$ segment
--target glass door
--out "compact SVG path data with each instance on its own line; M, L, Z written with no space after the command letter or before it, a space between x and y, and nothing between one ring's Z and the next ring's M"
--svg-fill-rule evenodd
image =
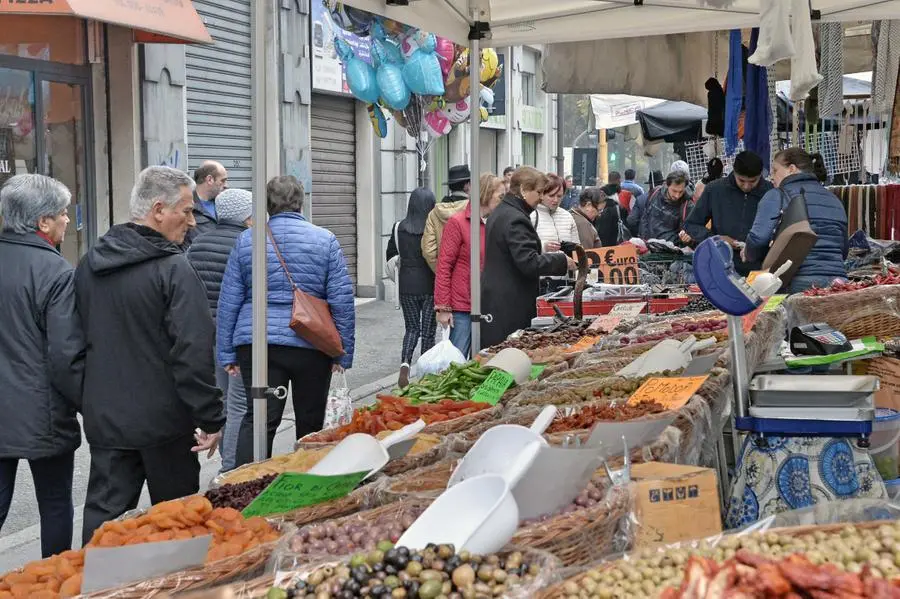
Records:
M38 154L35 130L35 99L33 74L29 71L6 68L0 68L0 185L15 174L34 173L38 172L37 159Z

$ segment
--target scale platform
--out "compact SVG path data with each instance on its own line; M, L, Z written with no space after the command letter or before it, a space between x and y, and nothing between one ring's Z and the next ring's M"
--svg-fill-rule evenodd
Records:
M878 377L866 376L819 375L808 376L798 375L762 375L753 378L749 387L750 403L747 416L736 418L735 425L738 430L762 435L779 436L806 436L869 437L875 416L874 395L879 385Z

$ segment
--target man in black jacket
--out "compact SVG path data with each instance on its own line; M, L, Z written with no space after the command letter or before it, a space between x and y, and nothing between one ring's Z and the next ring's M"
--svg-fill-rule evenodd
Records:
M215 201L218 195L228 188L228 172L221 163L214 161L205 161L194 171L193 213L195 225L187 234L182 246L186 250L196 237L213 229L217 223L217 214Z
M216 210L218 222L214 229L197 237L188 251L187 257L196 270L205 287L211 314L215 321L222 282L230 254L240 234L252 224L252 194L246 190L230 188L216 196ZM236 451L239 428L247 408L245 388L240 373L231 374L224 369L223 365L216 364L216 383L225 395L226 423L220 448L223 473L236 467Z
M111 227L82 260L76 271L76 298L87 346L83 393L83 423L91 451L91 466L84 512L83 543L90 542L96 527L136 507L146 480L153 504L198 492L200 466L196 453L215 450L224 421L221 393L215 384L213 352L215 332L202 281L179 248L193 223L192 179L180 171L166 167L151 167L141 172L131 194L131 222Z
M743 151L735 157L733 171L728 177L710 182L705 188L700 198L684 223L683 230L678 234L682 242L696 244L713 235L719 235L733 247L733 262L738 273L745 276L754 270L760 270L761 262L743 262L740 257L740 249L755 220L758 204L767 191L774 187L770 182L762 178L763 164L761 158L751 151Z

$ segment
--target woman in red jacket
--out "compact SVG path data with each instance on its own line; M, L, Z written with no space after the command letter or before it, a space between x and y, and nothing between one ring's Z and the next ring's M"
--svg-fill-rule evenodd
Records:
M444 327L451 326L450 340L465 356L469 356L471 345L471 323L469 317L471 306L470 268L471 240L471 203L449 219L443 233L435 278L435 308L438 322ZM485 223L488 216L501 201L505 189L503 180L492 174L482 174L480 180L480 252L482 269L484 262Z

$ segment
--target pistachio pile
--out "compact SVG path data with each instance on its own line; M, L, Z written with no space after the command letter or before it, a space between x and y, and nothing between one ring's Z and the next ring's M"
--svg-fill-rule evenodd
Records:
M900 522L886 522L880 526L863 528L851 525L830 532L818 531L796 536L772 532L743 536L726 536L715 546L704 540L691 547L670 548L663 550L647 549L612 564L602 565L565 582L560 596L569 599L651 598L667 587L677 588L682 582L684 565L692 555L709 558L721 563L734 557L736 552L741 549L775 560L794 554L802 554L814 565L830 563L847 572L860 573L866 565L874 577L894 579L900 576Z
M487 599L504 595L508 587L529 584L539 572L539 565L526 562L521 551L502 555L476 555L464 550L457 553L452 545L428 545L423 551L412 551L405 547L391 547L381 542L378 549L365 553L356 554L344 565L320 567L287 589L271 588L266 599L352 599L369 596L374 599L403 599L408 598L431 599Z

